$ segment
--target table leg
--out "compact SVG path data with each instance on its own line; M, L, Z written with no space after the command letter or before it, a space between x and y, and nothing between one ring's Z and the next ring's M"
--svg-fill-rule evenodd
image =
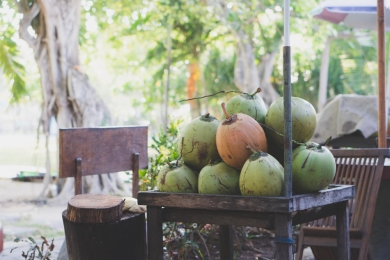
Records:
M148 260L163 260L163 243L162 220L162 211L161 207L155 207L147 206L147 229L148 239L147 237L148 243Z
M350 260L350 243L349 222L349 218L348 201L344 201L337 204L336 222L337 234L337 253L338 259L343 260Z
M275 259L278 260L293 260L292 247L293 245L290 240L292 240L292 217L290 213L276 213L274 218L275 222L275 241L276 246Z
M232 241L233 237L233 232L234 232L231 225L220 225L219 228L220 249L220 259L223 260L233 260L233 245Z

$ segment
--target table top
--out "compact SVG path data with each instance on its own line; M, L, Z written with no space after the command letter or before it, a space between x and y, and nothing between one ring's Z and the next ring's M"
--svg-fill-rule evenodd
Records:
M284 197L268 197L252 196L230 195L218 195L190 193L170 193L155 191L140 191L138 195L138 204L159 207L168 207L188 209L213 210L247 211L254 212L288 213L310 209L348 200L355 197L355 186L351 185L330 185L328 189L322 190L318 192L304 194L294 195L290 198Z

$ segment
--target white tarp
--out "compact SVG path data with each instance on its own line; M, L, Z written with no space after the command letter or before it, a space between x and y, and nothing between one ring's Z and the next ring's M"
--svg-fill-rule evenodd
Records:
M316 130L311 141L319 143L325 142L328 137L332 136L333 139L359 130L365 138L370 136L378 131L378 109L377 96L365 96L353 94L342 94L344 95L339 95L328 101L322 111L317 116L317 125Z

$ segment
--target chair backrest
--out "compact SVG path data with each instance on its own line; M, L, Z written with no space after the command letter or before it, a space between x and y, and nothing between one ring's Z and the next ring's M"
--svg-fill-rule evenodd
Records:
M148 164L147 147L147 142L148 130L147 126L128 126L124 127L105 127L60 129L59 134L59 178L75 177L75 195L82 194L82 176L116 172L129 170L133 170L133 198L138 192L138 169L147 168Z
M374 148L372 149L335 149L331 151L335 158L336 162L336 174L332 184L340 184L355 185L356 189L356 198L349 200L350 222L350 228L357 229L369 234L374 214L375 206L383 170L385 159L386 158L390 157L390 149L382 149ZM336 227L336 222L335 217L332 216L322 219L307 224L311 226L326 227Z

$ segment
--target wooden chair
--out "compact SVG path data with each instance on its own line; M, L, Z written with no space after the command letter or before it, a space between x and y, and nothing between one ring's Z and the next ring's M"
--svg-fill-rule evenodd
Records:
M75 177L75 195L82 194L82 178L83 176L132 170L132 194L135 199L138 193L138 172L139 168L147 168L148 164L147 147L147 126L129 126L127 127L108 127L86 128L80 128L60 129L59 136L59 178Z
M370 235L377 197L384 165L385 159L390 157L390 149L353 149L349 150L345 149L336 150L331 150L336 160L336 174L332 184L344 184L355 185L356 189L356 198L349 200L350 222L350 236L351 260L356 259L363 260L370 259L369 246ZM310 246L316 260L327 260L336 259L336 224L335 217L331 216L305 224L300 230L298 245L297 260L302 260L303 250L305 246Z
M66 239L66 246L69 259L92 260L118 259L141 260L147 259L146 234L145 213L123 213L122 209L124 202L122 197L106 194L83 194L82 176L132 170L132 177L133 197L136 198L138 193L138 169L148 167L147 144L147 126L130 126L128 127L107 127L60 129L59 138L60 167L59 178L75 177L75 196L68 203L68 208L62 214Z

